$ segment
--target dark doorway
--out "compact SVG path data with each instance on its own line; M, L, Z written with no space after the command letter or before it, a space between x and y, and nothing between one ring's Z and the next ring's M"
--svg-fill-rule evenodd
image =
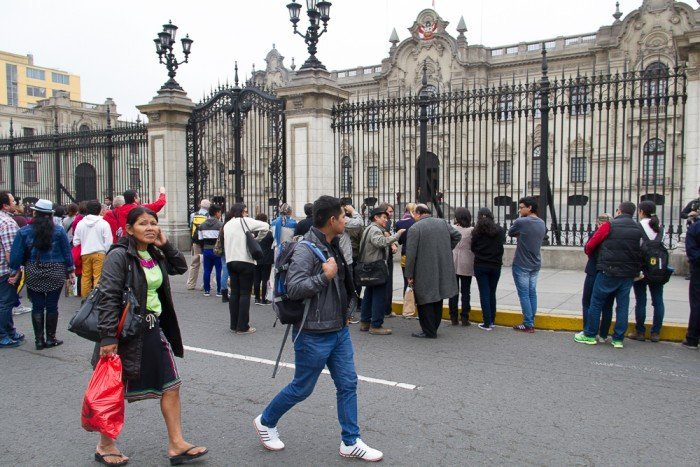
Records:
M422 160L422 156L418 157L416 169L416 197L420 203L428 203L433 202L437 204L439 195L439 159L433 152L427 152L425 161Z
M96 170L91 164L85 163L76 166L75 173L76 201L80 201L97 199L97 189Z

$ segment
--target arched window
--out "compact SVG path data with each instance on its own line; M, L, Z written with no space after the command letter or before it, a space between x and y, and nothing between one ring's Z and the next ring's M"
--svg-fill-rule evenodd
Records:
M505 93L499 95L498 100L498 120L512 120L514 112L514 97L512 93L506 91Z
M349 156L344 156L341 161L341 191L344 193L348 193L352 191L352 174L351 176L352 167L351 160Z
M667 66L660 62L655 62L646 67L642 76L643 80L642 84L643 88L643 94L646 99L644 105L649 106L660 104L659 98L667 97L668 93L668 82L669 70Z
M87 124L84 123L79 126L79 131L81 132L85 132L90 131L90 126Z
M642 180L643 185L649 186L660 185L664 185L665 157L665 144L663 140L655 138L647 141L644 146L643 153Z
M532 173L531 188L535 189L540 187L541 160L541 146L537 145L533 150L532 155Z

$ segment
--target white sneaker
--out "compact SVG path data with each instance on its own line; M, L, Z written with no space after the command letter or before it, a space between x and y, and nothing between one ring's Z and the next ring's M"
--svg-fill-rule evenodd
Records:
M18 306L13 308L12 313L14 315L20 315L26 313L28 313L32 311L31 307L22 306Z
M480 329L487 331L490 331L494 328L491 326L486 326L482 323L481 323L476 326Z
M342 457L351 458L356 458L372 462L376 462L381 461L383 457L383 453L366 445L360 438L357 438L355 444L348 446L343 442L341 441L339 452Z
M285 445L279 438L277 427L271 428L266 426L261 423L261 419L262 415L258 415L253 421L254 426L262 444L265 448L271 451L279 451L284 449Z

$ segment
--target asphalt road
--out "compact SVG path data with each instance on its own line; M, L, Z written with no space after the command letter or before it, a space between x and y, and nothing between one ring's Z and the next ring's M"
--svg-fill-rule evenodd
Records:
M699 465L700 420L700 353L675 344L625 341L625 349L617 350L608 345L588 346L573 343L572 334L540 331L528 336L503 327L489 333L475 327L453 327L443 321L438 340L415 339L409 335L419 327L416 321L394 318L385 323L395 329L392 336L371 336L352 326L359 375L418 386L414 390L365 381L359 383L360 424L364 441L384 452L386 465ZM261 447L251 423L277 391L292 379L292 369L282 368L276 379L271 379L272 366L230 357L238 355L274 360L281 341L284 327L271 327L275 317L270 307L253 306L250 318L258 333L241 336L228 333L228 309L219 299L184 290L175 279L175 301L186 346L228 353L228 357L187 351L184 360L177 360L182 377L183 425L187 440L208 446L211 452L200 465L330 465L350 463L338 455L339 429L336 418L334 388L330 377L322 375L313 395L286 415L279 424L280 436L287 446L283 452L269 453ZM95 466L92 456L97 436L82 430L79 419L83 394L91 374L89 359L93 345L64 330L78 300L62 299L58 336L66 340L62 347L41 351L34 351L29 314L16 317L16 323L30 342L17 349L0 350L0 409L5 416L0 433L0 465ZM133 465L167 465L165 428L156 401L145 401L127 405L126 424L118 443ZM289 344L282 361L293 362L293 353Z

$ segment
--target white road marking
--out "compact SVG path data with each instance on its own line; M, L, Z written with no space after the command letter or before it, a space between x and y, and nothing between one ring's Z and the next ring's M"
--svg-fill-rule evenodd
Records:
M274 366L276 361L249 356L201 348L188 346L184 346L184 349L193 352L251 362ZM366 382L404 389L413 390L417 390L420 388L416 385L386 380L358 375L358 380ZM281 367L294 369L296 365L280 361L279 366ZM329 375L330 373L326 368L321 372Z

